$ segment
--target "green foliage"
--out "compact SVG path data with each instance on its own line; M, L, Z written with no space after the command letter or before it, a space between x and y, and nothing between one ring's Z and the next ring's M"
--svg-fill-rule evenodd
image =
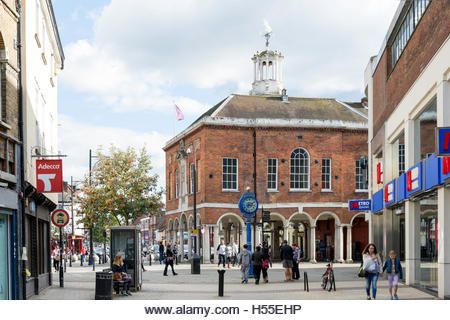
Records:
M139 217L157 215L162 206L162 191L157 188L158 175L151 173L151 161L144 147L138 154L135 149L130 147L125 152L111 145L108 155L97 151L96 162L91 171L91 180L87 176L79 198L80 208L79 213L83 216L82 221L86 227L92 226L94 230L94 239L103 240L102 230L108 226L129 225Z

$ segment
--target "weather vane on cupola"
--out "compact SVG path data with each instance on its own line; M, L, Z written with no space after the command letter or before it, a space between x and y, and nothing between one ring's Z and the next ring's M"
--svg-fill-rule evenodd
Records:
M269 46L269 41L272 33L272 29L269 24L267 20L264 19L264 23L265 31L264 36L266 39L266 48L270 47Z

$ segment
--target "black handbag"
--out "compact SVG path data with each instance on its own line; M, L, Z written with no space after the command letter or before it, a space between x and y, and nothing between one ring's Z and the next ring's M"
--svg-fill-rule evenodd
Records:
M366 272L365 271L362 265L361 265L358 272L358 277L365 277Z

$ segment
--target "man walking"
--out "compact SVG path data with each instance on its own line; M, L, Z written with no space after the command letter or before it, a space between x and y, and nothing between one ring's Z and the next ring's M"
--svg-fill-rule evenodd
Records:
M163 275L166 276L167 276L167 272L169 265L171 268L172 272L175 277L177 274L174 270L173 262L174 260L174 255L172 250L171 249L171 245L169 244L167 245L166 256L165 267Z
M173 249L174 258L175 260L175 264L178 265L178 242L175 242Z
M292 273L292 277L294 280L298 280L300 278L299 263L300 258L298 245L297 244L293 244L293 264Z
M253 268L255 280L255 284L257 285L259 284L262 267L263 259L263 253L260 246L258 246L257 245L256 250L252 255Z
M239 256L239 263L241 271L241 279L242 279L241 283L248 283L248 276L250 261L250 254L247 249L248 248L247 244L243 244L243 249Z
M159 259L161 265L164 260L164 246L162 241L160 241L159 246Z
M83 266L84 264L86 253L86 249L83 247L82 246L81 253L81 257L80 262L81 260L80 266Z

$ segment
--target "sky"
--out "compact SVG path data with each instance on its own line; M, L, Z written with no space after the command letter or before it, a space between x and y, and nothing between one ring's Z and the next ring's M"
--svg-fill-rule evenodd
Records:
M59 147L61 153L66 154L64 169L65 180L80 180L88 173L89 149L106 151L111 144L123 149L129 146L139 148L146 147L152 159L153 171L160 176L159 186L165 186L163 147L169 139L186 128L201 114L232 93L249 94L253 77L253 64L250 60L254 53L265 48L263 20L267 20L273 31L269 47L281 51L284 56L284 85L289 96L335 98L347 101L359 101L363 97L364 71L371 56L377 55L400 0L230 0L224 1L194 0L52 0L66 59L65 66L58 79ZM174 104L178 105L186 117L181 121L176 121Z

